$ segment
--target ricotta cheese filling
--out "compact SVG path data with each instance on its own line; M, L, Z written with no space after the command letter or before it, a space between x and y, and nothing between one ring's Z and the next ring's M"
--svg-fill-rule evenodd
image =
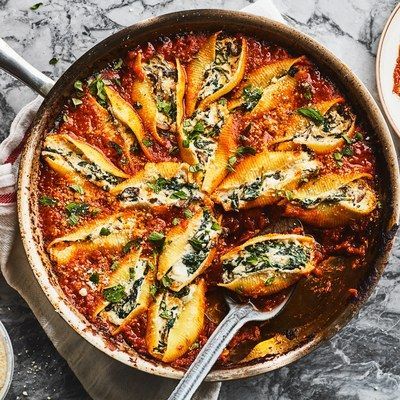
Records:
M310 249L302 244L297 240L279 240L275 239L256 243L247 246L236 254L231 258L224 261L222 266L224 271L223 276L224 283L229 283L235 279L243 277L266 270L276 270L288 272L303 268L306 266L310 259L311 254Z

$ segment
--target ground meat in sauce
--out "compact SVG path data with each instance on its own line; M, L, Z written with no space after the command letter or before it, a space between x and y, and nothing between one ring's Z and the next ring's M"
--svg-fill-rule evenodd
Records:
M40 169L39 190L41 195L54 199L55 203L51 205L40 205L40 218L45 246L56 238L73 230L77 226L101 216L110 215L118 210L118 205L114 198L93 185L89 191L83 195L78 192L46 164L42 163ZM117 255L97 249L87 254L77 254L70 263L60 268L53 266L61 287L73 305L106 335L111 336L104 323L92 315L100 296L95 284L88 284L91 273L98 273L101 279L110 272L110 266ZM80 108L70 104L65 106L63 120L54 127L54 132L75 134L99 149L115 164L127 172L132 174L142 169L147 159L138 148L132 152L135 161L133 170L124 169L118 147L110 143L94 110L98 105L95 95L84 91L77 93L82 102ZM161 38L154 43L149 43L128 52L120 69L116 70L111 67L101 72L102 76L111 81L113 86L126 100L130 102L130 89L136 73L133 61L138 51L142 49L144 61L157 53L172 61L178 57L185 67L194 57L207 38L207 34L195 34L191 33ZM210 293L221 279L221 267L218 257L228 249L240 244L263 231L269 225L271 215L280 216L280 207L257 208L241 212L225 212L217 205L217 212L223 214L223 234L218 244L215 259L204 275L208 284ZM320 230L305 226L305 233L313 234L321 246L319 256L321 260L337 254L354 257L354 266L363 266L365 255L370 245L370 232L380 212L376 211L369 217L342 228ZM293 108L304 106L310 100L305 97L312 96L314 101L330 100L340 94L334 84L320 73L313 63L305 57L294 70L298 84L295 96L290 99ZM241 145L262 148L286 122L288 115L277 108L250 125L244 120L239 128ZM317 156L327 171L344 171L356 169L376 176L374 156L368 136L364 134L364 139L352 144L352 156L344 157L339 166L331 154ZM293 56L288 51L278 46L247 37L249 54L246 69L246 73L268 63ZM125 327L120 334L109 341L114 342L125 341L143 356L149 356L145 345L146 315L142 314ZM186 220L182 209L174 208L168 210L148 211L145 217L147 232L156 231L165 233L172 225L174 219ZM219 364L231 364L230 353L242 342L257 343L261 337L259 327L253 324L245 327L237 334L219 360ZM218 324L206 317L205 323L197 345L173 363L173 367L184 369L188 367ZM177 145L173 138L169 138L169 145L165 147L155 144L152 150L156 161L178 161L180 156L170 151ZM70 202L86 202L89 206L88 212L81 216L76 226L70 226L65 206ZM272 297L257 299L258 307L267 310L281 299L282 293ZM400 95L400 67L397 61L394 91ZM357 290L349 288L349 296L357 297ZM314 279L318 279L318 267L314 274ZM152 252L151 246L147 246L144 251ZM356 128L362 133L362 125Z

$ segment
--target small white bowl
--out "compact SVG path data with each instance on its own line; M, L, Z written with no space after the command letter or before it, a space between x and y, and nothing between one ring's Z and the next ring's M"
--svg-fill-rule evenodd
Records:
M9 336L3 324L0 321L0 341L3 342L6 355L6 374L3 387L0 390L0 400L4 400L9 390L12 381L14 369L14 355L11 341Z

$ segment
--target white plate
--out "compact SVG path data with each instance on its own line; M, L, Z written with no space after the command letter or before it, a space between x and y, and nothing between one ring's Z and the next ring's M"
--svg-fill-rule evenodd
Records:
M390 16L383 30L378 47L376 63L376 78L379 97L388 120L400 139L400 96L393 92L393 74L399 52L400 42L400 2Z

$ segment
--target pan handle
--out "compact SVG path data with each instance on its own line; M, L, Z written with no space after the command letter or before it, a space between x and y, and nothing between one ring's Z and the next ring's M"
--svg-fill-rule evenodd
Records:
M0 38L0 68L3 69L26 84L32 89L44 97L45 97L53 86L55 82L32 66L12 49L4 40Z

